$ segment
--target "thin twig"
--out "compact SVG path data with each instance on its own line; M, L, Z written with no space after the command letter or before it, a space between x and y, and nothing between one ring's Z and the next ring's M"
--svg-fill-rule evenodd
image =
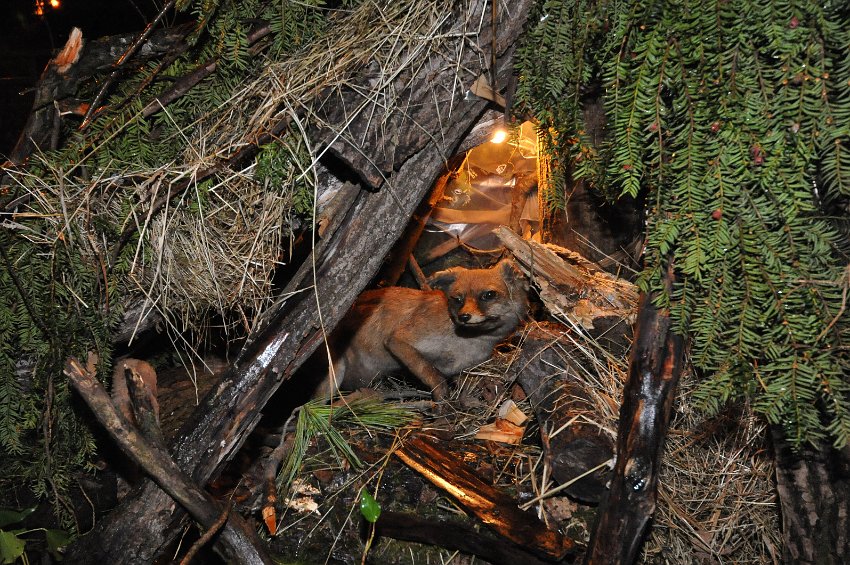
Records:
M175 4L175 0L169 0L163 7L154 19L145 28L136 39L113 65L114 69L101 88L89 107L86 113L80 128L82 130L87 128L100 103L113 83L122 71L125 64L132 56L146 41L156 26L162 19L165 15Z
M184 557L180 562L180 565L189 565L201 548L208 544L210 541L226 523L232 508L232 501L228 501L218 518L190 548Z

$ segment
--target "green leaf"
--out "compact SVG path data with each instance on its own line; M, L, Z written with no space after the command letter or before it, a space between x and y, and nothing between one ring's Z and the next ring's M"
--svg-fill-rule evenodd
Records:
M32 507L19 511L7 509L0 509L0 528L13 524L16 524L22 521L36 510L36 507Z
M65 530L51 529L47 529L45 532L48 550L56 560L61 560L62 556L60 550L66 546L73 540L73 536Z
M23 555L26 542L13 533L0 530L0 563L5 564L13 564L17 559Z
M371 523L375 523L379 517L382 509L373 496L365 490L361 490L360 503L360 511L364 518Z

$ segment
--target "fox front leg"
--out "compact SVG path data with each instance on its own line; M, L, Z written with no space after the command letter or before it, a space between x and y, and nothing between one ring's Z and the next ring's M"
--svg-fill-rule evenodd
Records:
M448 394L448 388L446 378L414 347L408 341L401 339L396 335L392 335L385 341L385 346L390 353L415 376L424 384L431 389L434 400L439 401L445 399Z

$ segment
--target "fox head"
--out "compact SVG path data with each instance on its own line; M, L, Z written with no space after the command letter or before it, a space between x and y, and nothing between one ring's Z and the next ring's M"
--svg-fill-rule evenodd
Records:
M478 333L500 333L509 334L528 313L528 282L512 260L504 259L490 269L467 269L458 267L436 273L429 281L430 287L443 291L447 296L449 314L456 327L460 330Z

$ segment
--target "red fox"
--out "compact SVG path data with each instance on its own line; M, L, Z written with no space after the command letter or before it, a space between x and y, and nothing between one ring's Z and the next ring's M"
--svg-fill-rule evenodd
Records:
M528 282L512 261L503 260L490 269L454 268L436 273L429 281L434 291L425 291L399 287L385 288L363 292L331 336L330 343L336 387L350 389L366 386L378 375L407 369L431 390L435 401L446 397L448 390L446 378L490 358L494 346L512 333L528 311ZM328 376L315 396L328 396L332 379Z

